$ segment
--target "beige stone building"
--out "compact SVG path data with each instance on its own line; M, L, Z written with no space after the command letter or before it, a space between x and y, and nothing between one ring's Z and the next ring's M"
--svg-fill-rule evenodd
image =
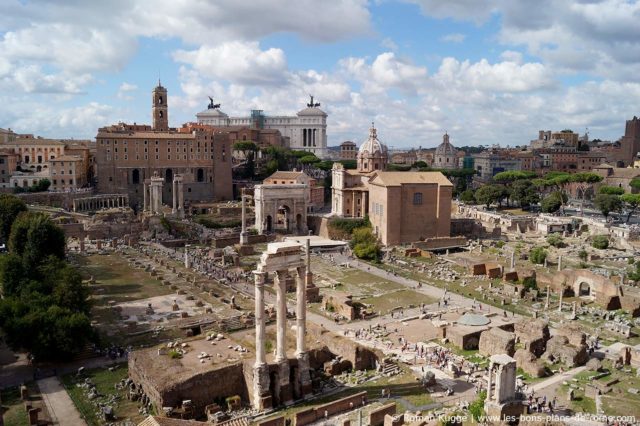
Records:
M64 155L57 158L50 160L50 180L51 184L50 189L56 191L71 192L83 187L86 187L88 183L87 178L87 170L85 166L85 160L79 155Z
M10 180L11 175L15 173L18 162L18 158L16 154L11 150L6 149L2 149L0 152L0 190L5 191L11 191Z
M385 171L388 159L388 148L378 140L376 129L372 126L369 137L358 150L358 168L354 170L347 170L339 163L334 164L332 171L332 216L360 218L368 216L375 232L384 245L394 245L417 241L422 239L444 237L450 237L451 202L453 186L441 172L395 172Z
M430 238L449 237L451 224L451 204L453 185L441 172L385 172L381 171L374 174L368 182L369 194L369 217L374 231L383 245L396 245Z
M165 203L172 199L173 181L174 175L179 174L183 177L185 202L210 201L216 199L231 199L233 195L231 174L232 162L232 148L228 132L218 131L209 125L199 124L187 124L178 129L168 127L168 117L167 90L159 84L152 92L152 110L153 126L121 123L99 129L97 139L96 165L98 172L98 193L127 193L131 207L142 208L144 192L143 184L156 173L164 179L162 198Z
M340 144L340 154L339 156L340 160L355 160L357 157L357 146L354 142L350 141L345 141Z
M306 184L309 188L309 193L308 206L310 210L316 210L321 209L324 205L324 187L320 185L317 180L300 171L295 170L293 171L277 171L263 181L263 184L273 185Z

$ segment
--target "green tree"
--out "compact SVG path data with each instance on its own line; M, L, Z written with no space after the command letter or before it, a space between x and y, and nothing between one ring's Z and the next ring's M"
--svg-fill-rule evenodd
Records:
M6 241L9 235L13 223L17 216L22 212L27 211L27 207L23 200L11 194L0 194L0 240Z
M540 198L537 190L533 183L529 180L520 179L522 180L517 180L511 184L510 193L510 198L517 202L521 207L527 207L540 201Z
M475 193L475 198L479 204L484 204L488 208L495 203L500 203L508 194L505 187L501 185L495 184L488 184L490 185L485 185L477 189Z
M313 164L321 162L321 160L319 158L312 154L309 154L305 156L300 158L299 157L299 162L306 165L309 164Z
M609 246L609 237L606 235L597 235L592 237L592 247L593 247L597 249L607 249Z
M30 270L36 267L45 260L48 256L52 255L60 259L65 258L65 245L66 245L64 233L60 227L53 223L47 215L40 213L30 213L26 212L20 214L13 223L9 240L9 251L21 257L26 270Z
M541 208L542 212L547 213L554 213L558 211L561 207L563 203L563 198L564 198L563 194L557 191L548 195L542 200L541 204Z
M544 248L540 247L535 247L530 251L529 255L529 259L532 263L537 264L544 264L544 262L547 257L547 252Z
M359 258L369 260L378 260L380 253L380 247L376 237L373 233L370 227L364 227L353 230L352 235L352 239L350 243L353 249L355 255Z
M622 202L624 207L627 211L626 223L628 223L631 217L635 212L640 204L640 194L624 194L619 197Z
M640 191L640 177L634 177L629 183L629 185L632 189L636 191Z
M588 194L592 193L594 184L599 182L603 180L602 176L589 172L583 172L572 175L571 181L575 183L577 192L581 198L581 213L583 212L585 200Z
M474 190L468 189L466 190L460 194L460 201L464 202L466 204L475 204L476 202L474 194Z
M606 219L611 212L621 211L622 205L622 201L618 195L605 194L601 193L596 196L594 200L595 207L603 214Z
M598 191L599 194L614 195L621 195L625 192L623 188L619 187L612 186L608 186L604 185L599 188Z
M246 161L244 170L243 178L252 178L255 174L255 154L258 150L257 144L252 141L239 141L234 143L233 149L242 153Z

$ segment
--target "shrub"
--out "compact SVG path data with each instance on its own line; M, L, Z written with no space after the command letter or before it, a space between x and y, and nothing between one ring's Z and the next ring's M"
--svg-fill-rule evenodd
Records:
M484 405L486 397L486 391L481 391L478 396L478 398L469 405L468 410L474 420L474 421L478 422L484 415Z
M558 234L554 234L547 235L546 239L547 243L553 246L558 248L563 246L564 244L562 237Z
M584 249L582 249L578 252L578 256L583 262L587 260L588 256L588 252Z
M182 354L178 351L176 350L172 350L168 352L168 356L172 359L180 359L182 358Z
M535 247L530 251L529 258L529 259L532 263L537 264L544 264L544 262L547 256L547 251L545 250L541 247Z
M537 282L535 277L525 277L522 282L524 287L528 290L533 290L537 289Z
M592 238L592 247L596 248L597 249L607 249L609 246L609 240L608 236L604 235L597 235Z

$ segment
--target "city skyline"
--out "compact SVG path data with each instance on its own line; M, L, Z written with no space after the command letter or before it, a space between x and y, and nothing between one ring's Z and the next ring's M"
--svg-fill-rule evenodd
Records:
M616 140L624 133L624 122L636 114L640 90L640 30L635 23L640 12L640 3L619 0L546 2L533 10L524 2L486 1L481 11L475 2L460 0L443 3L431 0L327 2L320 10L310 1L217 2L209 5L186 1L172 2L111 2L107 5L83 3L7 1L0 6L0 127L49 137L94 139L98 128L118 121L150 123L151 91L159 77L169 90L170 124L177 127L205 109L211 95L226 114L245 115L252 109L262 109L267 114L291 114L303 108L311 92L329 115L327 132L330 147L349 139L361 144L373 120L383 141L394 148L436 147L447 130L454 145L522 145L535 138L539 129L560 130L568 127L582 134L588 126L591 137Z

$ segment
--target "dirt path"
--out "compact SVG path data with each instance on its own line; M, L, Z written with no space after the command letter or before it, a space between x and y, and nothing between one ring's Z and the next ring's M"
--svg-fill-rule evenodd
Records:
M67 426L86 426L86 422L82 419L80 414L57 376L36 381L41 392L42 397L54 425Z

